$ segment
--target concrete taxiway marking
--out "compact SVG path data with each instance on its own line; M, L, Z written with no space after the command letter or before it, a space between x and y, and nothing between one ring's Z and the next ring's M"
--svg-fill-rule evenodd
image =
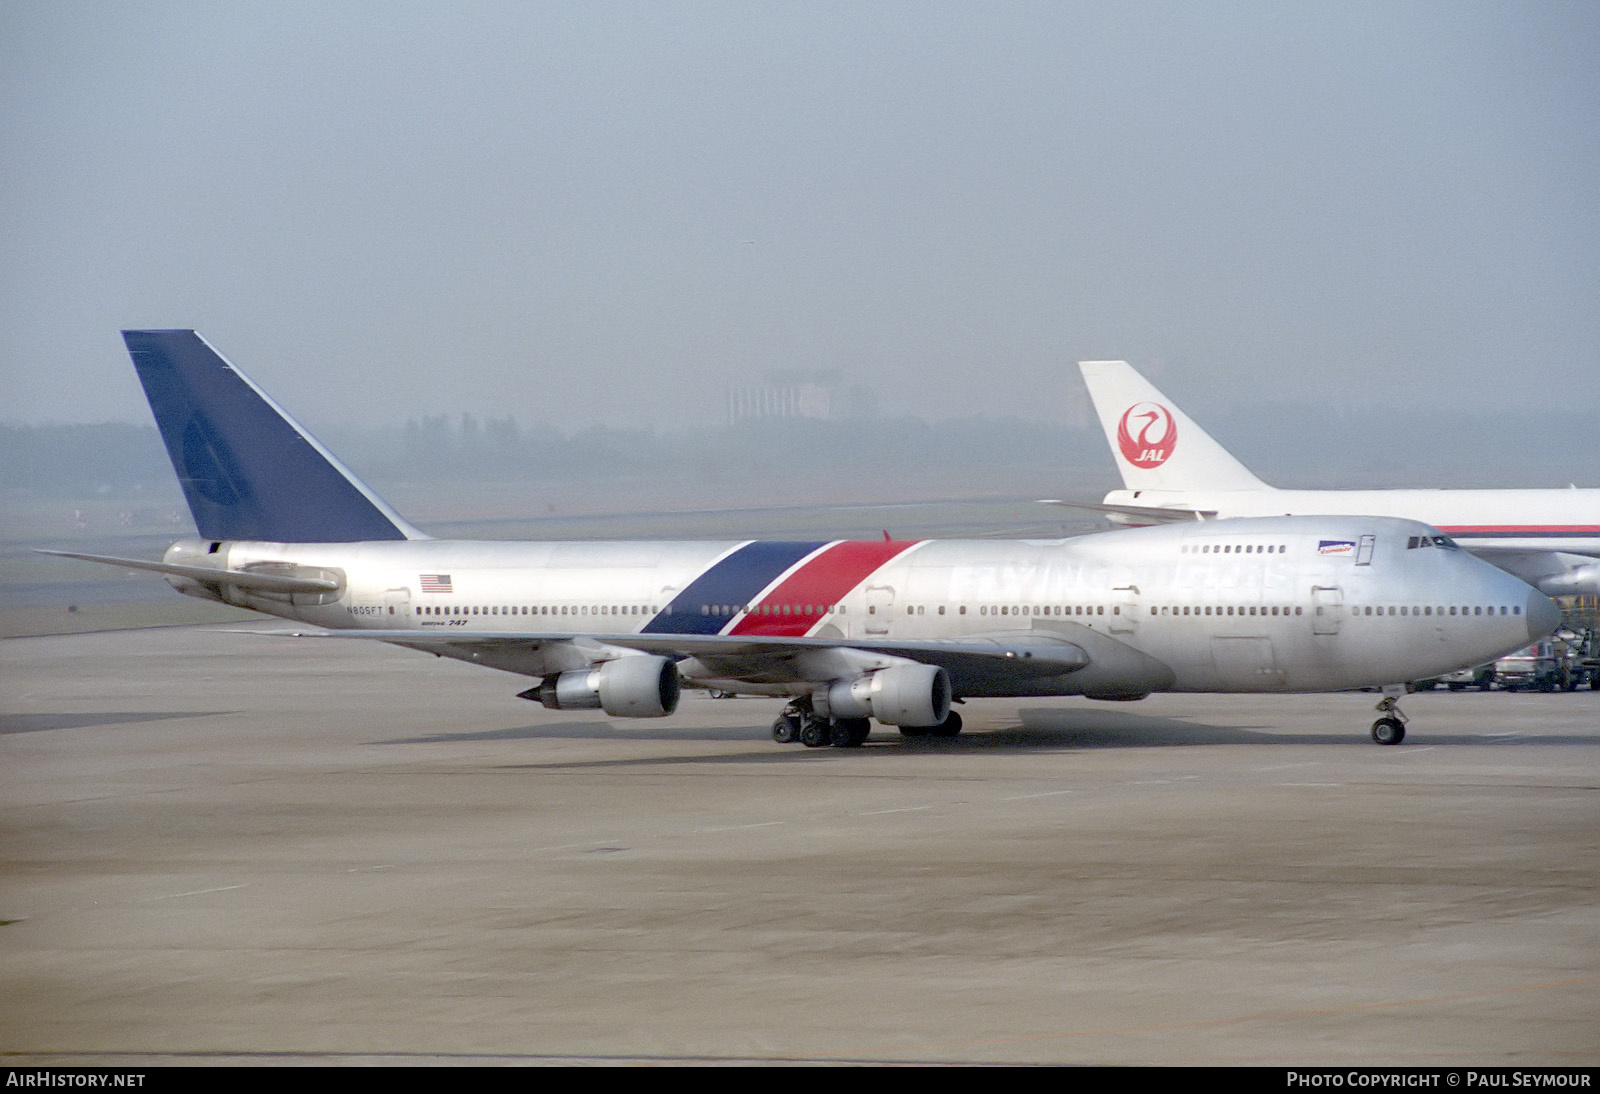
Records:
M697 833L704 834L744 830L767 827L781 826L789 822L781 821L767 821L741 825L699 829Z
M248 887L248 882L234 885L168 894L144 898L147 901L173 899L242 889Z

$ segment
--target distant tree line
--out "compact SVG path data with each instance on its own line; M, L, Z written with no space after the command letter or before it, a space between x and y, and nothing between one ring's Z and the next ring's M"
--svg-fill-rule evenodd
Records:
M360 475L374 483L469 480L572 484L629 477L656 482L686 476L703 483L816 483L947 475L953 482L991 476L996 492L1047 488L1053 493L1082 498L1088 485L1109 489L1115 474L1099 428L987 416L928 423L915 418L753 419L725 425L694 421L668 430L593 426L567 431L548 425L521 426L511 415L484 417L432 414L389 427L319 426L319 437ZM1373 431L1362 415L1325 426L1308 444L1307 411L1299 406L1274 408L1241 419L1219 414L1212 431L1247 464L1280 486L1459 486L1600 485L1592 408L1537 414L1506 407L1469 417L1405 411L1406 428ZM92 425L0 425L0 487L79 496L171 488L174 478L155 426L105 422ZM1386 408L1374 420L1389 421Z
M171 466L155 426L121 423L85 425L0 426L0 471L5 487L88 494L109 492L120 493L172 478Z
M547 427L522 428L512 417L478 419L464 413L456 420L440 414L407 421L399 449L370 434L361 448L391 477L420 480L448 477L601 477L629 474L683 473L714 477L813 474L821 471L862 474L951 464L1003 467L1044 463L1058 467L1094 451L1099 437L1059 425L1008 419L979 418L930 424L915 418L822 420L808 419L747 420L728 425L696 424L672 431L593 426L566 433Z
M547 426L522 427L512 418L439 415L417 417L400 426L372 428L334 427L319 430L322 440L360 475L373 481L516 480L545 483L689 475L701 480L744 481L892 475L930 470L1035 467L1065 469L1085 459L1105 459L1097 450L1098 438L1060 426L1006 419L979 418L930 424L916 419L782 420L745 421L731 425L695 423L673 431L593 426L566 432ZM124 492L172 484L172 469L154 426L107 423L94 425L0 426L0 471L7 487L80 495Z

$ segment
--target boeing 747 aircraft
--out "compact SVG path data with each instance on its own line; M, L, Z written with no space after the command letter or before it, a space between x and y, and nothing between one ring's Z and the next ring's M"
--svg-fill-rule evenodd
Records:
M553 709L599 708L616 717L672 715L682 685L770 696L786 701L772 728L775 740L860 746L875 720L908 734L956 734L962 723L950 704L972 697L1074 696L1126 701L1158 691L1273 692L1383 689L1373 739L1393 745L1405 736L1396 702L1407 682L1491 659L1552 632L1560 614L1545 596L1416 521L1379 517L1290 517L1135 529L1050 541L620 542L482 542L433 540L411 526L193 330L137 330L123 333L195 521L198 537L178 540L159 562L77 554L71 557L158 572L179 591L323 628L324 636L369 638L535 678L521 695Z
M1410 518L1434 525L1466 549L1552 595L1600 593L1600 489L1471 489L1279 490L1262 482L1125 361L1086 361L1079 364L1126 489L1109 493L1100 506L1061 502L1104 511L1117 523L1140 525L1199 519L1318 514L1372 514Z

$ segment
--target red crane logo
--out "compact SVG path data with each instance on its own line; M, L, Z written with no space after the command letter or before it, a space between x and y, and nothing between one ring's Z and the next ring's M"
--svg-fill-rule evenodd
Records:
M1140 402L1128 408L1120 419L1117 432L1117 444L1124 458L1136 467L1148 469L1160 466L1171 456L1175 446L1177 432L1175 419L1167 408L1155 402Z

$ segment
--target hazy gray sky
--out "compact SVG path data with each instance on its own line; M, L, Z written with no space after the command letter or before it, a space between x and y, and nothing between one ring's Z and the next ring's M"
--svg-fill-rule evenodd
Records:
M832 368L877 391L883 410L941 417L975 412L1047 418L1078 391L1077 357L1127 357L1201 412L1226 402L1327 400L1337 406L1600 405L1600 6L1591 2L1087 3L432 3L7 1L0 4L0 364L7 376L6 422L149 420L116 331L123 326L194 326L303 419L392 421L427 412L514 413L521 422L675 425L698 413L720 422L723 390L781 368Z

